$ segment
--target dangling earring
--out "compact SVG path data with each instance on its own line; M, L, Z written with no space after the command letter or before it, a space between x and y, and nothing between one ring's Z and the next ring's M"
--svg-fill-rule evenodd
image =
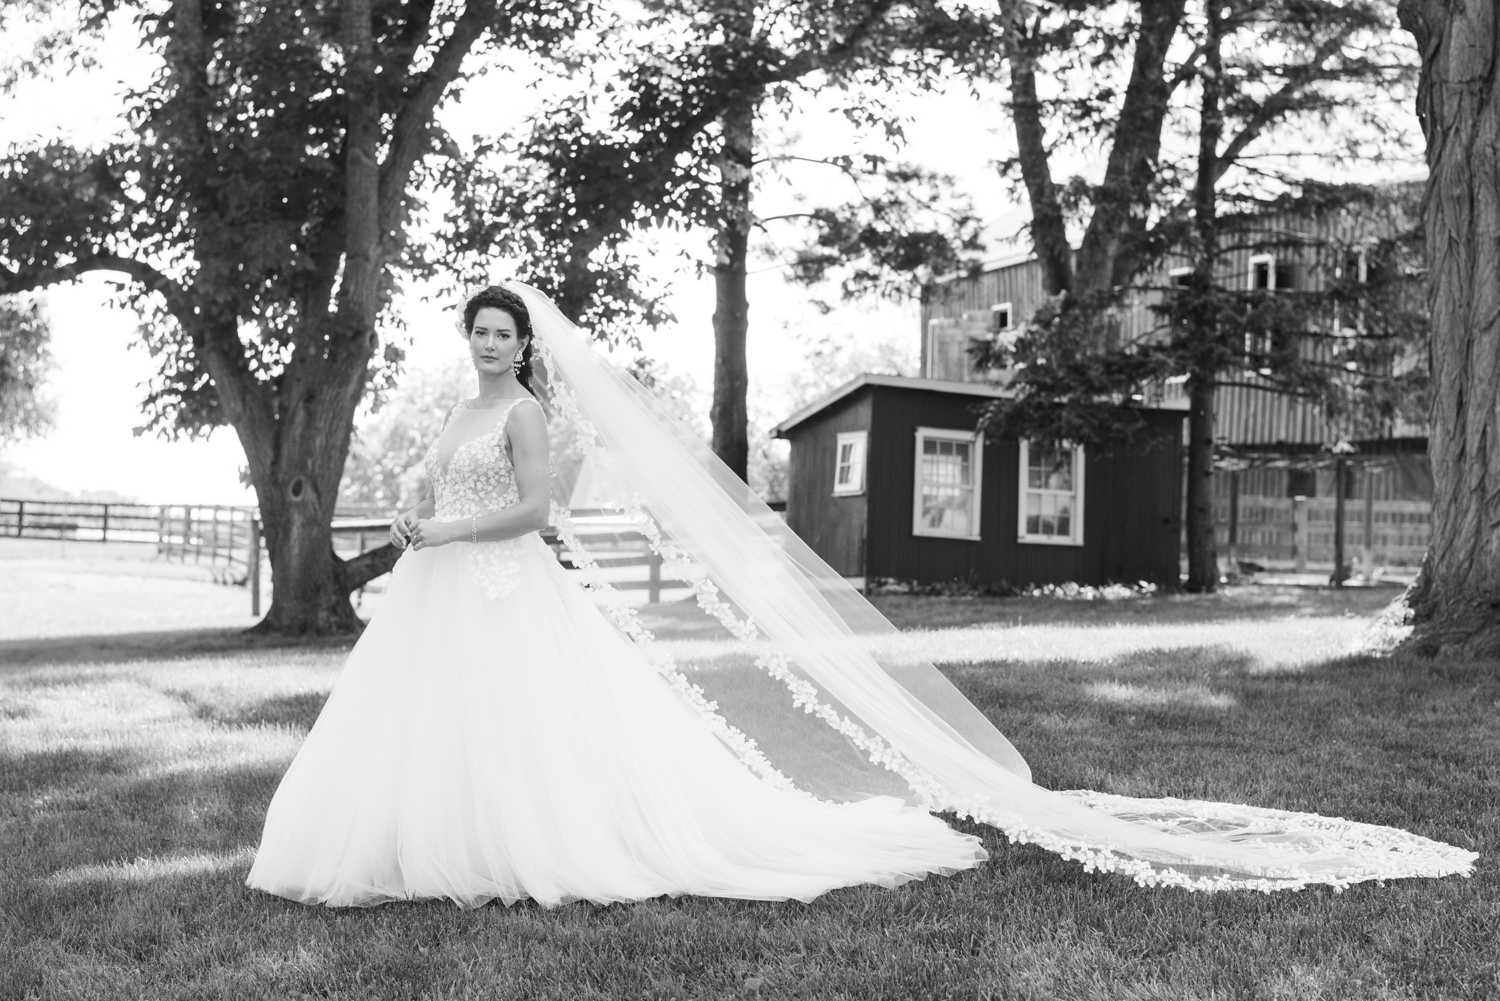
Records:
M513 372L518 378L524 365L524 360L523 356L525 351L524 345L515 355L513 361Z

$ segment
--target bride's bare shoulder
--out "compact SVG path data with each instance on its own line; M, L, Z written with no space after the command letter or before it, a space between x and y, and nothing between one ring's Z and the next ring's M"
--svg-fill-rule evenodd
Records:
M523 396L512 406L506 422L506 430L513 442L520 437L545 442L547 437L547 425L545 413L539 401L532 396Z

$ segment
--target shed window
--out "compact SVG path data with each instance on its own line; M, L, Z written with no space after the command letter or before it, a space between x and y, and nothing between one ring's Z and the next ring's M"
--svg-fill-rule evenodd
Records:
M1185 287L1189 285L1194 273L1194 268L1185 266L1170 269L1169 276L1171 285L1178 287Z
M1018 541L1025 543L1083 545L1084 451L1082 446L1063 443L1047 444L1030 442L1024 439L1019 442L1020 485L1018 525Z
M932 536L978 540L980 527L982 435L976 432L921 427L917 429L913 535Z
M833 495L850 495L863 493L865 488L865 461L867 446L867 431L838 433L837 437L836 462Z

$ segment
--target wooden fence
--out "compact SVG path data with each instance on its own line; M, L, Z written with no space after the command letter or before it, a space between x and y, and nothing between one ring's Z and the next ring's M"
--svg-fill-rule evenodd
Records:
M1217 541L1220 552L1233 559L1253 561L1271 567L1301 571L1312 565L1322 568L1333 566L1336 500L1330 497L1289 497L1239 496L1237 520L1231 527L1230 501L1221 498L1215 505ZM1368 497L1345 499L1346 558L1358 558L1363 571L1377 567L1414 568L1420 564L1430 540L1431 504L1425 501L1374 500Z
M247 573L252 533L256 528L256 512L253 508L225 505L144 505L140 504L0 499L0 535L14 537L152 545L161 559L207 565L221 583L242 583Z
M206 566L220 584L249 587L252 613L259 616L265 561L258 512L255 508L224 505L169 505L0 499L0 536L92 542L131 543L154 546L159 559ZM592 512L576 512L583 523L579 533L600 569L643 567L644 579L610 580L615 589L647 591L650 602L659 601L663 589L688 586L683 582L662 578L662 559L649 550L644 536L627 526L607 521L590 525ZM391 515L369 507L338 507L332 524L334 551L346 559L386 543ZM551 531L543 535L563 565L576 566L573 555Z
M585 545L593 563L602 570L636 567L645 567L646 579L610 579L610 585L619 590L646 590L649 603L657 603L664 589L689 587L686 582L662 577L662 558L650 549L646 537L627 523L614 523L603 513L580 509L571 513L576 522L575 532L580 542ZM576 567L579 563L554 530L549 528L542 535L564 566Z

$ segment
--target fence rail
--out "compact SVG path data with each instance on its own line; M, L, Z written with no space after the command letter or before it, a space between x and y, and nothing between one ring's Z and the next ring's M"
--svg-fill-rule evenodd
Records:
M0 499L0 536L110 543L129 543L156 546L158 558L207 565L223 583L242 583L248 567L251 532L256 516L254 508L225 505L148 505L128 503Z
M1215 505L1217 544L1222 553L1232 553L1236 559L1286 565L1302 570L1309 564L1333 566L1337 502L1331 497L1301 497L1287 498L1241 495L1238 502L1235 538L1231 539L1230 501L1221 498ZM1350 498L1345 501L1346 554L1358 557L1363 567L1414 567L1420 564L1430 541L1431 502Z
M250 588L252 615L259 615L263 570L269 565L262 555L260 524L256 508L225 505L148 505L127 503L23 500L0 498L0 536L92 542L129 543L155 546L159 559L206 565L219 583ZM662 559L648 548L645 537L633 529L619 525L582 526L578 534L601 569L645 568L644 579L610 580L613 587L623 590L647 590L650 602L659 601L663 590L689 586L684 582L662 577ZM346 559L385 543L391 516L371 507L339 507L331 524L335 553ZM561 563L576 568L580 562L553 533L544 536ZM594 512L576 512L586 517Z

